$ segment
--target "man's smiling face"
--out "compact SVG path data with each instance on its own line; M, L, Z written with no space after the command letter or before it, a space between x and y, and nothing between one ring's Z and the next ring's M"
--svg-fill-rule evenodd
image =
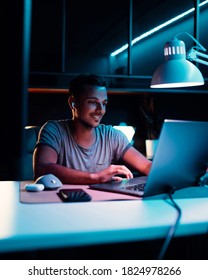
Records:
M97 86L90 86L86 85L84 91L76 102L75 119L79 120L80 122L86 126L90 127L94 127L98 126L106 111L106 108L108 100L107 91L105 87Z

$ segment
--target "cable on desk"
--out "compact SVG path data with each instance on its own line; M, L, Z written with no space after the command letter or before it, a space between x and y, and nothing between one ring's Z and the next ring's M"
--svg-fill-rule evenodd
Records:
M178 214L175 222L170 228L165 240L162 247L160 251L157 259L160 260L162 260L164 257L171 240L172 240L173 237L178 225L182 214L181 209L174 200L172 196L172 193L175 191L173 190L168 193L170 199L172 203L172 206L176 209Z

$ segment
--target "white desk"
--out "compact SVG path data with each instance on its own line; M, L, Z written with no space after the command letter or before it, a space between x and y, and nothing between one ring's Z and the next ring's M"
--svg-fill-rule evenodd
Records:
M53 203L27 204L19 202L19 182L9 182L0 181L0 252L11 252L38 249L56 248L60 247L86 245L145 240L161 238L165 237L170 226L175 222L176 216L176 210L171 206L169 201L161 200L143 200L121 201L88 202L78 203ZM184 199L177 199L177 203L182 209L182 216L180 224L176 232L176 236L180 236L198 234L203 234L208 232L208 197L206 198Z

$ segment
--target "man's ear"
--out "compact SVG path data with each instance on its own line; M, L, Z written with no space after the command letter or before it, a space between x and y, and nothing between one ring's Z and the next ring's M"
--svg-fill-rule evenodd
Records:
M73 95L72 97L71 95L68 99L68 103L71 109L73 110L75 106L75 103Z

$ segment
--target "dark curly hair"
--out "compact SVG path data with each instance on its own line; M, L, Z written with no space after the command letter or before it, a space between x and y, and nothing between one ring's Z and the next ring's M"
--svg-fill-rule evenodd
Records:
M106 82L103 77L95 74L89 73L91 74L81 74L72 79L69 86L69 91L70 95L73 95L75 99L81 94L84 92L85 88L85 86L99 86L108 88Z

